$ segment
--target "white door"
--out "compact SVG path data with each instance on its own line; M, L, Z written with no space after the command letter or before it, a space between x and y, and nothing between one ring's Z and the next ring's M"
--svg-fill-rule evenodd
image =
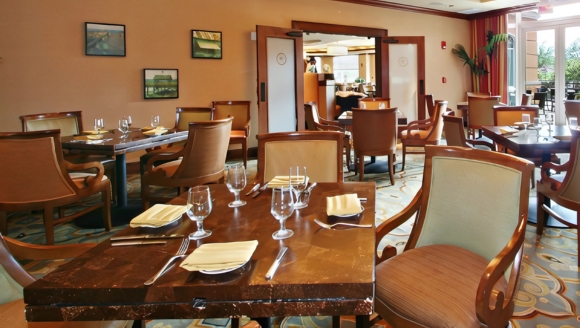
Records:
M389 44L389 86L391 102L391 107L397 107L407 118L408 122L414 121L418 119L418 99L417 56L417 44Z

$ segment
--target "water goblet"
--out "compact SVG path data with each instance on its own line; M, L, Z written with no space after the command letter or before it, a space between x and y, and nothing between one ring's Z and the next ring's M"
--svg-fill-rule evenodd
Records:
M105 128L104 127L104 119L100 118L98 118L94 120L94 127L96 131L97 129L97 134L100 134L101 129Z
M129 124L127 119L122 119L118 121L118 129L122 134L121 139L125 139L126 138L129 131Z
M536 131L537 132L537 136L539 136L539 133L541 129L541 121L539 117L535 117L533 120L533 127Z
M530 123L530 114L522 114L522 124L523 122L525 132L527 132L527 128Z
M549 136L551 136L552 128L551 124L555 123L554 122L554 118L553 114L546 114L545 119L545 120L548 125Z
M151 125L155 130L160 124L160 117L158 115L154 115L153 117L152 115L151 121Z
M292 192L290 188L281 187L279 188L274 188L272 191L271 212L274 217L280 222L280 229L272 234L273 239L278 240L285 239L290 237L295 233L291 230L285 228L285 221L294 211L294 203L292 195Z
M230 207L239 207L245 205L247 201L240 200L240 192L246 185L246 178L245 169L242 163L237 163L228 167L226 174L226 184L229 190L234 193L235 200L227 205Z
M296 200L294 208L297 209L305 208L308 205L301 201L301 196L307 186L308 180L306 171L306 167L303 167L302 175L300 175L300 167L297 165L295 175L292 175L292 168L290 168L290 179L291 183L290 186L295 195Z
M203 220L212 212L212 202L210 192L208 186L197 186L189 189L188 193L187 204L188 208L186 212L189 217L197 223L197 232L189 234L189 239L193 240L197 240L205 238L211 235L212 232L203 228Z

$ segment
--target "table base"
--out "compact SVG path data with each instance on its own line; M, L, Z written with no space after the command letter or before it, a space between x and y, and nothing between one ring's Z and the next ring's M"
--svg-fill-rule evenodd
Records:
M364 172L366 174L374 174L387 173L389 172L388 161L382 161L376 160L373 156L370 161L365 161ZM350 167L350 171L353 172L355 171L355 164L351 164ZM395 168L396 166L397 165L401 163L395 163Z

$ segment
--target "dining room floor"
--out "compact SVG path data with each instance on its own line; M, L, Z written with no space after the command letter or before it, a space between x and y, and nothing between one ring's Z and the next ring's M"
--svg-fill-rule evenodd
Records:
M524 248L524 257L519 284L514 315L511 321L513 327L580 327L577 305L580 304L580 295L577 247L577 229L547 228L537 244L534 224L528 224ZM388 174L365 174L365 180L375 181L377 185L376 218L377 225L403 209L410 201L421 185L424 155L407 155L405 171L400 171L400 164L395 170L395 185L391 186ZM109 233L100 228L82 228L76 225L74 221L55 227L55 243L73 243L102 242L126 226L133 217L125 217ZM18 212L9 214L8 236L35 244L44 244L44 231L41 213ZM198 327L229 327L229 320L202 319L198 320L188 320L153 320L146 323L146 327L161 328ZM273 319L273 327L329 327L331 322L330 317L287 317ZM403 249L412 226L411 222L407 222L382 241L381 245L388 243L395 245L399 250ZM63 261L45 262L23 262L26 269L37 277L43 276L63 263ZM140 186L138 174L130 174L128 177L129 201L139 202ZM250 182L256 175L256 159L248 161L247 177ZM340 322L343 328L354 327L354 317L343 317ZM345 181L358 181L358 176L351 172L345 172ZM94 200L89 199L70 210L78 210ZM161 193L170 193L174 191L160 187L156 192ZM530 202L535 201L535 189L530 190ZM376 327L390 327L381 320ZM535 209L531 207L530 216L535 214ZM401 160L401 153L399 148L397 159Z

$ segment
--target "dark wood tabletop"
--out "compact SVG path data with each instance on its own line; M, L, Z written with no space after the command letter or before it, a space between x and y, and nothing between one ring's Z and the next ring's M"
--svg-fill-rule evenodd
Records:
M254 317L325 315L357 315L357 322L364 326L373 310L375 273L374 264L375 228L349 228L342 230L329 230L321 228L314 222L315 218L330 224L338 220L375 225L375 184L370 182L349 182L344 183L319 183L313 190L309 206L294 213L287 221L286 226L294 231L294 237L279 241L272 239L272 233L281 227L270 213L271 193L270 188L256 198L241 195L248 203L244 207L230 208L226 205L235 198L223 184L210 186L212 196L215 200L212 212L204 222L204 228L213 232L209 238L191 242L187 255L204 243L257 240L259 244L250 261L242 267L231 272L215 275L187 271L176 265L150 286L144 285L179 248L182 239L169 239L166 245L155 245L112 247L109 239L24 289L27 321L73 321L127 319L218 318L247 316ZM365 197L369 200L362 203L364 210L360 217L333 219L326 215L326 197L355 192L360 197ZM188 234L196 230L195 223L184 214L180 220L162 228L125 228L117 236L139 234ZM265 275L283 245L289 248L272 280L266 281ZM170 202L174 204L186 204L185 194Z

